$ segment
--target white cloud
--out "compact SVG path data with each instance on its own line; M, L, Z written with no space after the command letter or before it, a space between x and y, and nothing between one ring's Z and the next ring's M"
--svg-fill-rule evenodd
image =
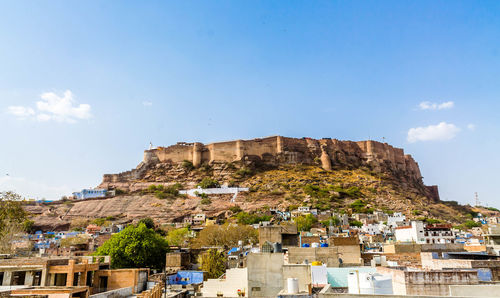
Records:
M141 103L145 106L151 106L154 104L150 101L144 101Z
M476 125L471 123L472 124L468 124L467 127L468 130L473 131L476 129Z
M32 108L28 108L21 106L9 106L7 112L17 117L25 119L26 118L34 115L35 113L35 112Z
M88 119L91 117L91 107L87 104L76 104L73 94L70 90L66 90L61 96L53 92L45 92L40 95L41 99L36 102L36 110L30 107L16 106L12 106L8 107L8 113L12 114L20 119L32 118L41 121L48 121L53 120L59 122L74 123L79 120Z
M419 108L422 110L437 110L450 109L454 107L454 103L453 101L449 101L441 103L435 103L427 101L426 101L419 103Z
M437 141L448 140L452 139L460 132L460 128L459 128L453 124L449 124L445 122L442 122L436 125L431 125L424 127L418 127L409 129L407 137L408 142L412 143L420 141Z

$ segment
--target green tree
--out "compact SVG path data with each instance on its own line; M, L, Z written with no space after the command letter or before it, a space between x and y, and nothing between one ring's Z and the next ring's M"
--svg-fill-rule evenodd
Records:
M204 177L201 182L196 185L204 189L209 188L214 188L219 187L219 183L215 180L211 178L208 177Z
M179 228L181 229L177 229L169 231L167 235L167 242L172 246L180 246L182 247L187 246L188 240L189 231L188 228Z
M321 221L321 224L325 227L329 227L331 223L332 226L338 226L340 223L340 219L338 217L334 216L333 216L329 218L329 219Z
M468 220L463 224L467 229L471 229L475 227L480 227L483 225L479 222L476 222L472 220Z
M359 221L355 220L348 223L350 224L348 225L352 226L357 227L359 228L363 226L363 223Z
M295 218L295 222L299 231L309 231L313 225L313 224L317 222L317 218L315 217L311 214L308 214L304 216L299 216Z
M199 260L201 267L203 271L207 272L207 278L218 278L225 273L226 268L225 261L225 257L224 252L216 249L209 249L208 251L201 255Z
M0 253L10 253L12 241L16 240L19 233L21 233L27 228L32 228L27 220L27 214L22 207L21 200L22 200L21 196L13 192L0 192Z
M228 247L236 246L240 240L245 244L256 243L258 242L258 232L253 227L245 225L225 224L223 225L213 225L205 227L192 242L192 247L195 248L207 247L211 246Z
M93 255L107 255L111 256L111 264L112 268L147 268L162 269L165 264L165 255L168 250L168 245L167 241L152 229L147 228L145 224L142 223L137 226L132 225L127 227L122 231L114 235L100 247L97 250Z
M155 224L153 220L151 218L147 217L145 218L141 218L143 219L139 220L138 225L142 224L141 223L145 224L146 227L150 229L155 229Z
M240 225L241 224L249 225L258 223L262 221L269 221L272 217L273 216L262 214L264 215L260 215L255 213L249 213L242 211L236 215L237 221Z

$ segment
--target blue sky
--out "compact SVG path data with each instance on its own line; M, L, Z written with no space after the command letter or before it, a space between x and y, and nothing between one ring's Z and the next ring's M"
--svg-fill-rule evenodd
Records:
M182 140L207 142L277 135L296 137L330 137L347 140L382 139L412 155L419 162L425 183L439 185L442 199L471 203L475 191L484 204L500 207L496 187L500 165L500 2L398 1L175 1L1 1L0 6L0 131L3 139L0 148L0 189L17 191L26 196L53 199L85 187L96 186L104 174L129 170L137 165L150 141L155 145L168 145Z

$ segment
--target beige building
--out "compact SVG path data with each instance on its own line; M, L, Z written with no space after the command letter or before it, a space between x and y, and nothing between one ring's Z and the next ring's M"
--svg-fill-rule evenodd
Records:
M125 269L109 270L110 260L110 256L86 256L84 257L60 258L24 258L0 259L0 286L15 286L38 287L54 289L63 287L77 289L88 286L90 294L92 294L121 288L132 287L135 294L144 290L146 286L149 273L149 269Z

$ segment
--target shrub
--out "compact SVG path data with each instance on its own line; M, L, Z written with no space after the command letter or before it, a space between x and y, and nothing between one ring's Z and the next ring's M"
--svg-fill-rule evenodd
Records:
M316 185L307 184L303 189L306 194L314 198L325 198L330 196L329 192L327 189L323 189Z
M215 188L219 187L219 183L215 180L211 178L207 177L204 177L201 182L196 185L204 189L209 188Z
M269 215L268 215L252 213L248 213L243 211L241 212L240 212L236 215L237 221L239 224L243 224L247 225L256 224L262 221L268 221L273 217Z
M195 168L194 167L194 166L192 162L188 160L184 160L181 165L182 165L182 166L186 171L190 171Z
M229 169L233 170L236 169L236 168L233 162L227 162L226 164L226 168Z
M115 189L115 195L121 195L126 193L126 191L121 189Z
M235 176L239 178L248 177L246 176L251 176L253 173L254 172L250 169L246 167L243 167L241 168L235 172Z
M271 191L270 194L270 195L277 196L284 194L285 193L281 190L279 189L275 189Z
M204 163L206 164L203 164L200 168L201 171L206 173L210 173L212 171L212 167L208 164Z
M198 197L202 198L203 199L208 198L208 194L204 193L201 193L197 191L195 191L194 194Z
M359 199L357 199L352 203L348 206L353 209L353 211L358 213L362 212L362 211L366 205L366 204L363 200Z
M241 207L238 205L234 205L236 206L232 206L228 209L235 214L236 214L242 211Z
M105 218L98 218L94 219L91 223L97 225L97 226L101 226L105 225L107 221L106 220Z
M485 207L485 209L492 211L500 212L500 210L496 208L492 207Z
M182 187L182 184L178 183L165 187L164 185L150 185L145 192L149 193L153 193L156 197L160 199L173 198L177 197L179 195L179 191Z
M359 221L355 220L348 223L350 224L348 225L352 226L357 227L359 228L363 226L363 223Z
M479 222L476 222L472 220L467 220L463 225L469 229L472 229L474 227L480 227L483 225Z
M415 210L417 209L413 210L412 209L412 214L416 216L420 215L423 213L419 210Z
M362 197L362 194L359 188L360 187L354 186L350 187L347 189L345 189L339 186L335 186L331 187L332 190L338 192L341 196L345 197L358 198Z
M206 205L208 205L212 203L212 201L208 198L204 198L201 200L201 204Z

